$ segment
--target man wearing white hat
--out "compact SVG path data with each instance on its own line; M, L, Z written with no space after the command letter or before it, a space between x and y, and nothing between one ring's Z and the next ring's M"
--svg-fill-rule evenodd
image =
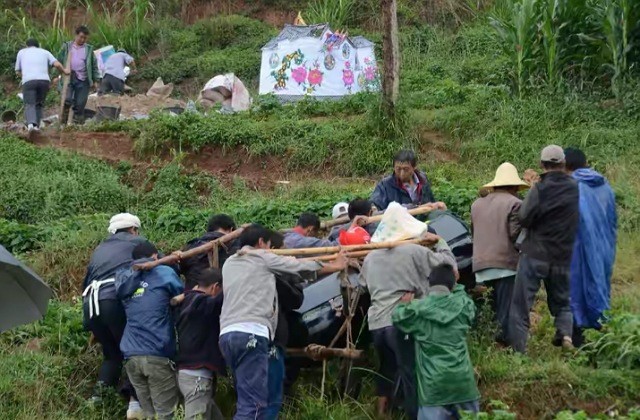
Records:
M343 202L339 202L333 207L332 212L332 217L333 219L337 219L348 215L348 213L349 203Z
M83 284L83 324L86 330L91 331L96 339L101 344L103 351L103 360L92 400L96 402L101 400L103 388L117 386L121 375L123 360L123 356L120 350L120 343L126 324L126 316L123 307L117 297L114 281L116 271L127 266L133 261L132 252L137 245L147 241L138 234L141 226L140 218L128 213L121 213L111 217L108 229L110 236L98 245L92 255ZM122 392L130 401L127 418L138 418L142 413L131 384L126 380Z
M471 214L473 237L473 270L476 276L476 283L485 284L491 288L490 299L496 321L500 329L496 338L498 342L505 344L509 313L519 258L519 252L515 245L521 230L518 215L522 202L517 193L526 189L530 186L520 179L516 167L507 161L498 167L493 181L482 187L490 193L485 196L476 200L471 207Z
M565 172L565 155L563 149L555 144L543 148L541 155L541 166L543 170L540 180L534 184L523 202L519 212L520 223L523 229L523 239L521 247L521 253L509 316L508 339L514 350L525 353L529 331L529 314L543 279L546 291L548 306L555 323L556 333L553 344L568 349L573 349L572 339L573 321L570 305L570 289L569 272L579 219L579 192L577 183Z

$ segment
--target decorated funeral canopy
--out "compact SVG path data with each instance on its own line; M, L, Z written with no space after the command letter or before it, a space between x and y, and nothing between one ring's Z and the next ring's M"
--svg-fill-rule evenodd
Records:
M273 93L280 96L293 98L308 95L318 97L338 97L363 91L376 91L380 89L380 81L374 53L374 44L363 37L350 37L346 34L332 31L328 24L306 25L286 25L280 34L265 45L262 50L262 57L259 94Z

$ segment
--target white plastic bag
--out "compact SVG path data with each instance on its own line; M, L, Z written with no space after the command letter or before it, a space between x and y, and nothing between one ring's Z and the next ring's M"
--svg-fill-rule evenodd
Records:
M423 234L427 229L427 224L420 221L415 218L409 213L407 209L396 202L391 202L386 210L371 240L371 243L376 243L392 241L397 241L416 238Z

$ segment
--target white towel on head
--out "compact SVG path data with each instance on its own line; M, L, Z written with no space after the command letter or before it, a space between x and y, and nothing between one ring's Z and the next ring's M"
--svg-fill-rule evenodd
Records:
M141 225L140 219L136 216L129 213L121 213L116 215L115 215L110 219L110 223L108 229L109 233L114 234L121 229L125 229L134 227L139 229Z

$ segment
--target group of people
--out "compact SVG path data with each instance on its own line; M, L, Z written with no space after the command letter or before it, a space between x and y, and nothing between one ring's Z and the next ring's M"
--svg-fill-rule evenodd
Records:
M283 397L285 348L288 340L287 313L301 306L303 299L300 280L343 270L348 266L344 255L330 263L318 263L277 256L268 250L284 246L285 236L257 224L246 225L231 246L219 248L217 258L222 270L210 266L207 253L185 258L178 252L180 260L178 265L158 265L150 269L138 269L138 265L155 261L162 256L153 244L140 236L140 220L134 215L124 213L113 216L109 226L110 236L97 247L91 258L83 286L84 325L102 346L104 358L92 400L99 401L106 387L117 387L125 359L126 377L120 391L129 398L128 418L172 418L182 396L184 400L186 418L223 418L214 401L217 376L229 369L232 373L237 394L236 418L277 419ZM182 250L187 251L236 230L236 224L229 215L219 214L212 217L204 235L187 243ZM309 214L301 216L302 221L309 218Z
M342 252L333 262L325 263L280 256L270 251L275 248L308 248L367 243L375 229L367 220L376 210L383 211L394 201L406 206L433 203L433 208L446 209L445 203L436 202L427 176L417 169L415 153L403 150L394 157L394 172L377 184L371 199L358 199L334 206L333 217L349 219L331 231L326 239L318 238L321 221L315 213L302 213L295 227L283 234L256 224L244 225L234 241L218 248L216 253L184 254L188 251L238 230L232 217L220 213L211 217L205 234L188 242L181 251L173 253L176 265L157 264L162 254L140 234L140 219L125 212L110 219L109 236L94 250L83 286L84 325L102 346L104 358L93 398L99 400L105 387L117 387L124 361L126 373L121 390L129 399L128 418L171 418L182 398L187 418L223 418L214 401L217 377L230 370L237 398L235 419L277 419L283 401L289 314L303 304L302 282L348 268L349 262ZM611 189L603 176L588 167L582 151L550 146L541 151L542 176L528 170L523 181L511 163L500 165L492 182L484 186L471 211L474 244L473 265L476 281L490 287L490 299L500 331L495 340L520 352L526 351L531 306L543 279L557 332L554 344L568 348L579 345L581 328L598 328L608 304L609 282L615 249L615 203ZM366 321L379 362L376 390L380 415L400 405L408 418L426 420L455 418L461 410L478 412L480 398L466 342L466 335L474 320L476 305L459 283L456 258L445 241L428 228L415 243L371 251L361 263L360 284L371 298ZM530 188L523 201L517 193Z
M104 74L100 73L93 46L88 43L90 32L86 26L80 26L75 30L75 40L64 42L56 58L51 52L41 48L36 39L30 39L26 41L26 46L18 52L15 65L16 75L21 81L26 122L29 131L38 131L41 126L45 101L51 85L50 68L54 68L69 78L64 104L63 113L60 117L62 123L66 123L72 108L74 122L80 124L84 122L85 107L92 87L96 88L99 94L123 94L125 86L125 66L135 70L135 61L125 50L120 49L109 57L104 64ZM62 91L62 81L58 86Z
M477 282L491 286L491 300L500 330L496 340L520 352L525 352L529 333L530 313L542 281L545 286L549 311L555 319L556 333L552 344L568 349L583 345L583 332L585 328L599 329L609 308L611 276L615 259L617 232L617 220L614 193L604 177L588 166L585 154L579 149L552 145L543 149L540 160L543 173L539 176L534 172L525 173L526 182L520 179L516 168L511 163L504 163L498 169L494 180L485 186L488 194L474 202L471 211L474 249L473 256L473 268ZM518 191L530 189L523 201L519 198Z

